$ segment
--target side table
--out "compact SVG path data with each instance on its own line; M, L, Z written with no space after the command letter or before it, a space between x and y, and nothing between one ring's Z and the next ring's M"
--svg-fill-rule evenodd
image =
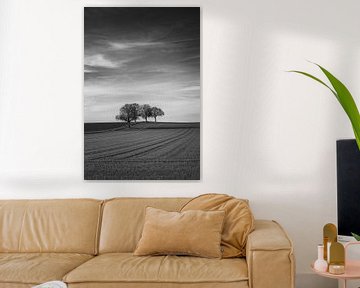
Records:
M343 288L347 288L347 281L350 280L360 279L360 260L348 260L347 257L347 248L352 245L360 245L360 242L349 242L344 245L345 249L345 272L346 273L337 275L326 272L322 272L315 270L313 264L311 266L312 270L317 274L323 277L338 279L339 281L343 280Z

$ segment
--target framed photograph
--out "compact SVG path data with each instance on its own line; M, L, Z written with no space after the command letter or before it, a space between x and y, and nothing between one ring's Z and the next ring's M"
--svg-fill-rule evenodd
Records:
M200 7L85 7L84 12L84 180L200 180L200 128L201 110L200 87Z

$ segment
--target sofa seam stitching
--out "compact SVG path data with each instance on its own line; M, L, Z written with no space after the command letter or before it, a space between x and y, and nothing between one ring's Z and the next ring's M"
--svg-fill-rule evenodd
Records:
M98 209L98 219L96 229L95 239L94 248L94 256L98 255L99 253L100 238L102 222L103 210L105 201L101 201L101 202Z

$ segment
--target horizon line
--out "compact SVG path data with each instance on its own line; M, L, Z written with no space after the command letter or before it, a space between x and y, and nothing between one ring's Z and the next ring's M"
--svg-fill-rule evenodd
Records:
M138 121L135 123L199 123L202 121L156 121L158 122L152 121L147 121L149 122L143 121ZM127 123L126 121L107 121L85 122L84 120L84 124L95 123ZM136 122L132 122L130 123L134 123Z

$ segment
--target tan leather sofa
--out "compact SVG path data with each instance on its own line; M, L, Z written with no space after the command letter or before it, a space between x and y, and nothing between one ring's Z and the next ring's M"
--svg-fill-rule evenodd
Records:
M141 235L145 207L150 206L173 211L179 210L189 199L185 198L118 198L104 201L89 199L45 200L0 200L0 288L28 287L51 280L62 280L72 288L114 287L125 288L239 288L243 287L258 288L294 288L294 258L291 242L282 228L275 222L267 220L256 220L256 227L248 239L246 258L220 259L210 259L182 256L151 256L139 257L131 255Z

